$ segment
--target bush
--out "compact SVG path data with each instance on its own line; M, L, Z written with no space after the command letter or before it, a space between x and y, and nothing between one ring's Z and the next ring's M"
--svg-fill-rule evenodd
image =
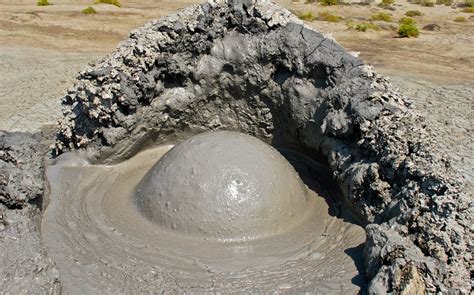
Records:
M400 24L398 32L399 37L418 37L419 35L419 29L417 28L415 20L411 18L407 18L403 17L405 18L401 18L399 22Z
M365 32L369 30L380 30L380 27L375 24L366 22L356 23L352 22L348 22L347 25L349 29L356 29L354 30Z
M49 0L38 0L37 2L37 6L44 6L53 5L47 1Z
M434 7L434 2L429 0L425 0L421 1L420 5L422 6L429 7Z
M405 15L409 17L420 16L423 14L420 11L416 10L410 10L405 13Z
M362 31L364 32L368 30L378 30L380 29L379 26L376 25L372 23L360 23L356 25L355 29L358 31Z
M415 25L416 25L416 21L412 18L408 17L402 17L399 21L400 24Z
M331 6L339 4L341 2L338 0L319 0L319 3L323 6Z
M393 6L389 4L379 3L377 6L383 9L390 10L394 10Z
M414 25L408 24L404 24L399 26L398 35L401 37L417 37L419 36L419 32L418 28Z
M459 16L455 18L454 21L457 22L466 22L466 18L462 16Z
M474 7L474 0L465 0L464 6L467 7Z
M417 4L423 6L430 7L434 7L434 2L430 0L413 0L412 2L413 4Z
M119 0L96 0L95 4L109 4L114 5L118 7L121 7L121 4Z
M376 21L380 21L391 22L392 20L392 16L390 14L382 12L375 14L371 16L371 19Z
M316 19L316 16L311 12L302 12L297 14L298 18L302 19L300 20L312 21Z
M462 9L461 12L468 13L474 13L474 7L466 7Z
M395 0L382 0L378 5L378 7L385 9L392 10L394 10L392 6L395 2Z
M453 0L436 0L436 4L440 5L444 5L449 6L453 3Z
M341 16L335 15L330 13L326 11L319 13L317 19L321 21L334 22L339 22L342 18Z
M96 12L96 10L92 7L90 6L86 8L81 11L84 14L95 14Z

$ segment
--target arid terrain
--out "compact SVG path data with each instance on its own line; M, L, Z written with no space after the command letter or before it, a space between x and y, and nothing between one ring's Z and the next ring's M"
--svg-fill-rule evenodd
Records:
M374 66L377 72L388 76L397 88L412 99L416 108L425 115L427 123L437 136L436 144L452 158L455 167L472 183L474 161L471 152L474 148L472 133L472 110L474 98L474 15L462 12L460 7L440 5L426 7L398 0L392 6L394 10L381 9L375 2L369 5L348 4L324 7L317 3L305 4L303 0L297 1L280 0L276 1L296 14L310 12L317 16L322 11L343 17L338 23L316 20L305 22L310 26L324 33L330 34L349 51L359 52L361 58ZM52 126L60 116L60 99L73 84L74 79L80 70L109 53L133 30L151 19L155 19L199 1L122 1L122 8L105 4L93 4L96 14L87 15L80 12L86 7L92 5L90 1L51 0L52 5L40 7L32 0L0 0L0 9L0 129L11 131L37 131L47 125ZM419 10L424 15L415 17L421 32L419 38L397 38L398 20L409 10ZM376 22L381 29L363 32L348 28L347 22L362 22L370 20L371 15L384 11L392 15L392 22ZM440 31L430 31L421 28L432 23L440 26ZM454 22L457 16L463 16L466 22Z

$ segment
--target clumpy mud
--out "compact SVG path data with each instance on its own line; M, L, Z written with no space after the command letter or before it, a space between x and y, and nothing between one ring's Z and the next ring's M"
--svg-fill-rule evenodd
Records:
M89 161L97 164L120 163L147 147L165 144L201 131L221 129L241 131L258 137L276 146L285 146L302 150L311 158L325 158L343 193L342 212L351 211L365 227L367 238L364 254L365 266L364 273L369 280L368 293L434 292L469 293L471 288L470 272L472 260L469 246L472 241L472 202L458 176L452 172L449 162L435 148L437 138L426 121L412 109L410 100L395 91L388 81L330 39L304 26L285 9L265 1L211 2L190 7L166 18L151 22L130 34L129 38L106 58L80 75L76 84L63 99L64 115L55 147L56 154L79 149ZM136 274L145 284L148 276Z
M195 224L201 225L211 233L185 234L181 224L171 230L164 224L153 223L134 206L135 191L140 182L147 179L145 175L171 146L162 146L138 154L130 159L115 165L90 165L76 156L69 154L48 168L48 179L51 185L51 202L43 218L42 235L50 256L56 262L61 275L63 290L72 293L96 293L105 291L109 293L145 293L161 290L172 292L269 292L283 290L349 294L357 292L365 283L358 271L356 263L360 262L362 254L360 246L365 240L365 233L361 227L330 214L329 205L319 193L310 189L304 196L285 196L308 198L306 211L311 210L303 222L293 222L290 229L265 238L268 229L257 226L261 237L248 241L236 239L213 239L212 227L221 226L232 229L233 223L243 222L246 215L236 216L236 220L212 223L209 228L198 219L220 207L201 208L205 212L187 212L186 217L195 218ZM328 178L325 171L307 161L298 169L305 170L311 169ZM246 208L231 208L231 213L247 209L266 198L245 203ZM194 203L205 202L197 192L194 196ZM325 187L314 179L311 187ZM269 216L259 216L261 223L265 223ZM186 207L182 204L181 209L176 214L185 213ZM175 198L170 206L183 201ZM239 238L240 232L229 232ZM224 172L217 169L212 174Z
M47 190L43 176L45 155L48 151L48 146L44 144L42 134L8 133L0 131L0 279L0 290L12 294L37 294L58 293L61 288L59 280L59 274L52 260L48 257L41 238L39 221L42 207L46 205Z

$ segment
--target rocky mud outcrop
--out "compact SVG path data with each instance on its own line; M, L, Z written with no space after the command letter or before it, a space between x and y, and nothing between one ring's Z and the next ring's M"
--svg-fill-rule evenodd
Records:
M61 122L54 149L54 155L73 150L82 150L93 163L108 163L120 161L147 147L208 130L226 129L244 132L258 137L278 146L289 146L304 151L309 157L325 157L344 194L344 203L366 227L367 239L365 249L366 275L370 280L369 293L398 293L427 292L470 293L471 279L472 200L442 154L432 152L430 147L437 137L412 108L409 99L393 89L389 82L330 38L303 25L288 11L269 1L223 1L214 1L189 7L173 15L151 22L136 30L113 52L99 63L80 74L76 84L63 99L64 118ZM5 206L11 196L0 199Z
M39 229L42 209L45 199L47 188L43 173L45 160L48 153L48 145L43 144L41 135L35 135L24 133L6 133L0 131L0 266L0 291L12 294L60 294L59 275L54 263L49 259L42 243Z

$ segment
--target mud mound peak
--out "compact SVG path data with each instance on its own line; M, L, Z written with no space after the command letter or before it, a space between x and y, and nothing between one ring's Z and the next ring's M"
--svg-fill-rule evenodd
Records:
M157 225L169 231L203 239L214 239L226 241L243 241L272 236L292 229L309 215L312 207L308 199L306 188L293 167L279 152L263 142L251 136L235 132L223 131L216 131L196 135L178 144L154 165L138 186L134 201L140 212Z

